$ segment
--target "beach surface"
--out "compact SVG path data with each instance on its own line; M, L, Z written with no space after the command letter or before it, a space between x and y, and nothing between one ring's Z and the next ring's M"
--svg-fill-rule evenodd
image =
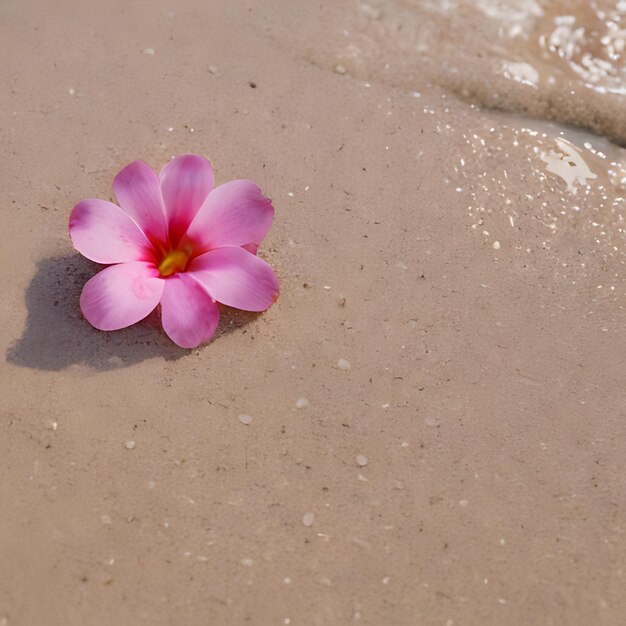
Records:
M0 6L2 249L0 460L0 626L273 625L338 625L405 626L623 624L626 613L626 338L623 195L625 150L587 131L556 125L574 118L546 114L550 122L480 107L470 94L413 67L394 69L395 47L381 52L391 68L367 64L359 50L378 50L385 15L354 2L157 0L114 3L7 0ZM82 319L77 301L84 284L99 268L73 250L66 227L71 208L83 198L112 198L111 180L126 163L141 158L158 170L173 156L190 152L210 157L219 182L250 178L274 201L276 220L259 252L279 274L282 296L262 315L225 310L215 340L196 350L180 350L161 332L157 316L115 333L100 333Z

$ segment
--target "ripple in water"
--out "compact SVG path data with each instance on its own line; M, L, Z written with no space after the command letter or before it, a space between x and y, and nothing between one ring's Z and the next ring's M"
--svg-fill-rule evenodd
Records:
M578 125L610 137L618 143L626 144L626 110L622 104L626 91L626 0L371 0L355 3L354 18L345 44L338 51L336 62L350 74L368 80L379 80L409 89L425 79L485 106Z
M442 169L442 178L467 201L463 223L473 229L493 256L519 265L521 271L535 271L549 258L558 275L576 285L600 271L606 278L606 300L623 298L624 266L626 262L626 151L618 145L626 145L626 108L622 105L626 91L626 0L348 0L335 6L333 27L324 29L313 42L301 33L282 33L307 60L338 73L364 87L376 82L396 87L394 97L405 101L417 120L423 113L439 134L450 134L446 146L458 146L458 151ZM461 97L468 105L441 93L441 89ZM417 158L427 155L419 148Z
M471 195L468 216L472 227L500 250L500 239L507 238L520 253L553 252L559 267L582 271L589 259L561 258L563 250L583 249L617 269L611 277L619 282L625 259L624 197L626 190L626 152L606 139L546 120L576 125L606 136L619 144L626 144L626 108L622 105L626 90L626 1L592 0L355 0L351 21L343 28L344 39L333 59L326 59L342 72L362 80L387 83L412 92L430 82L487 108L519 113L534 119L492 114L484 125L476 111L452 126L440 124L437 128L463 134L467 149L447 177L450 183ZM509 223L510 231L494 239L493 226ZM554 246L565 237L569 244L562 245Z

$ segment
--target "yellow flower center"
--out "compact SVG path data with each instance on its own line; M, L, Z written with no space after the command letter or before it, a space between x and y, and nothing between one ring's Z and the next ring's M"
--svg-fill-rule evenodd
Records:
M184 271L189 259L189 255L181 250L175 250L167 254L163 259L158 266L158 270L163 277L167 277L181 271Z

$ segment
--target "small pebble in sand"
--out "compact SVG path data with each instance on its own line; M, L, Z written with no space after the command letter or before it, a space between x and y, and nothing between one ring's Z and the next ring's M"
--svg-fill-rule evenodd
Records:
M150 47L148 48L146 48L142 51L144 54L154 56L155 54L155 49Z
M501 247L501 245L499 241L494 241L492 245L493 249L495 250L499 250Z
M135 442L131 440L130 440L125 443L125 447L130 450L134 449L135 447Z
M243 565L246 567L252 567L254 563L254 561L250 558L245 558L241 560L242 565Z
M366 466L368 464L368 460L366 456L360 454L356 456L356 464L362 467Z
M252 423L253 418L250 416L245 414L241 414L238 418L241 423L245 425L248 425Z
M75 93L76 93L74 88L69 88L68 93L69 91L69 95L75 95Z
M291 584L291 578L289 577L285 577L283 581L283 583L288 585Z
M468 505L468 501L465 499L461 499L458 504L459 504L460 507L467 507Z
M305 398L301 398L297 400L296 404L296 408L300 409L303 408L307 407L309 405L309 401Z
M377 7L373 7L369 4L363 3L360 7L361 10L366 16L376 20L380 19L382 16L382 10Z
M313 523L315 518L314 514L310 512L306 513L305 513L302 519L304 526L308 527L312 526Z
M111 521L112 521L110 516L108 515L102 515L101 518L101 523L107 525L111 523Z
M382 580L382 584L385 585L389 584L390 580L391 579L387 576L385 576Z
M337 367L340 369L346 370L350 369L351 365L349 361L343 358L340 358L337 362Z
M342 75L346 74L347 70L346 67L340 64L335 67L336 74L337 73Z
M217 72L217 67L212 65L211 64L208 68L209 73L214 74Z

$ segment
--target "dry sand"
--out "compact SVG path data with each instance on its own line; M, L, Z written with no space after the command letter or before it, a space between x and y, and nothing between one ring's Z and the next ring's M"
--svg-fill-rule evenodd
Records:
M119 5L6 0L0 6L0 122L3 210L1 347L3 352L0 454L0 622L1 626L268 625L432 625L623 624L626 613L626 450L623 232L614 213L602 208L603 237L592 229L592 208L552 173L537 177L524 156L479 139L516 120L476 109L424 83L419 96L381 83L364 84L311 62L307 53L341 33L337 17L350 3L279 2L136 1ZM66 232L71 206L84 197L110 198L113 175L126 163L140 157L156 167L184 151L206 154L216 165L218 182L251 177L274 199L277 220L260 252L279 273L283 292L276 306L260 317L226 312L217 339L197 351L173 347L153 320L116 333L99 333L80 318L77 296L96 268L73 251ZM564 202L580 204L577 216L548 221Z

